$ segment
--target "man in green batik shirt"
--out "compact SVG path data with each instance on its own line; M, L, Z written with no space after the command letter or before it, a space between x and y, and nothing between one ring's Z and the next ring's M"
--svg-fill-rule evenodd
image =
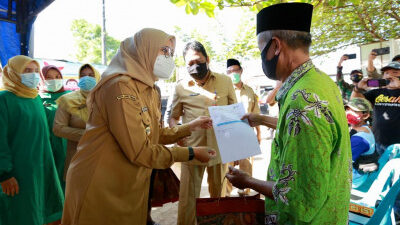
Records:
M344 109L341 94L335 83L325 74L317 69L310 60L308 51L311 44L310 28L312 13L312 5L303 3L284 3L268 7L260 11L257 16L257 35L264 73L271 79L280 80L283 84L276 97L280 107L279 119L257 114L246 114L242 119L248 119L250 126L265 125L276 129L276 136L272 143L271 154L271 161L269 167L267 181L258 180L237 169L230 167L227 177L233 185L239 188L252 188L266 196L266 224L329 224L342 225L347 224L350 195L352 166L350 142L347 123Z

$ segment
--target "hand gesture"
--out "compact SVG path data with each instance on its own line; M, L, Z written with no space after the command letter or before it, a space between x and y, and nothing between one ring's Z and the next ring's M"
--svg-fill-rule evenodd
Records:
M377 53L375 51L371 51L368 57L368 60L372 61L377 57Z
M344 61L348 60L349 56L348 58L348 55L343 55L340 59L338 65L338 67L341 67L341 65L343 62Z
M19 194L19 186L17 180L16 181L15 177L13 177L9 179L2 182L1 181L1 185L3 192L9 196L12 195L10 196L14 197L14 195Z
M359 82L356 84L358 89L367 90L368 88L367 82L369 79L370 78L365 78L363 79Z
M201 162L203 163L207 163L210 160L216 156L216 151L208 147L193 147L194 153L194 158L195 158Z
M386 78L390 80L390 82L385 88L393 90L394 89L400 89L400 79L397 77L391 77L393 76Z
M247 119L249 123L249 124L251 127L255 127L261 125L263 120L263 116L259 114L253 113L248 113L246 114L240 119L243 120Z
M190 130L193 131L201 129L207 129L212 128L212 121L210 117L206 116L201 116L188 123L190 127Z
M240 189L244 189L249 187L249 183L251 178L248 174L231 166L229 166L229 170L227 174L226 173L226 177L232 184L232 185Z

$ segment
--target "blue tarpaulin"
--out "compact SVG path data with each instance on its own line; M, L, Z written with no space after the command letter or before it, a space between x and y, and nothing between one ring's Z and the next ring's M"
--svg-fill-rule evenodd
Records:
M0 59L3 66L7 64L7 60L13 56L22 54L27 56L29 53L29 40L32 26L38 14L55 0L0 0Z

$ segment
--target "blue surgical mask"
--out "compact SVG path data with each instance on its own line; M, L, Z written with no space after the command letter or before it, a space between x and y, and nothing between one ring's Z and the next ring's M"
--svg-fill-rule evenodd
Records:
M94 77L88 76L83 76L85 77L81 77L79 81L78 86L81 90L85 91L89 91L93 89L96 85L96 79Z
M23 84L27 87L33 89L37 88L38 85L40 81L40 77L39 73L23 73L25 74L21 74L21 83Z

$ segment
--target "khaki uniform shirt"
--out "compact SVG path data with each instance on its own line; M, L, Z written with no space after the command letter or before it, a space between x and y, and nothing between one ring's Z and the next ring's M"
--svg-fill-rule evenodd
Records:
M182 116L182 122L185 123L189 122L200 116L209 116L208 106L219 106L228 105L236 103L236 98L231 79L225 75L215 73L210 71L209 78L203 86L199 86L193 79L188 78L181 81L176 86L172 102L171 113L171 117L177 119ZM209 161L208 164L204 164L196 160L192 160L189 164L198 165L205 165L212 166L221 163L221 160L215 136L214 129L209 129L205 130L193 131L191 136L187 138L186 145L189 146L208 146L217 151L217 157Z
M235 92L237 101L242 103L247 113L260 113L260 108L258 104L258 97L254 92L252 88L247 85L243 83L241 88L237 88L235 85Z
M149 187L152 168L163 169L170 167L174 162L188 161L189 155L188 148L182 147L168 148L160 144L170 144L190 134L189 126L185 125L173 128L160 128L161 113L159 109L159 96L155 87L151 87L128 76L121 75L110 80L94 93L89 118L86 129L78 145L78 151L72 159L67 175L66 196L62 221L63 225L77 225L146 224Z

